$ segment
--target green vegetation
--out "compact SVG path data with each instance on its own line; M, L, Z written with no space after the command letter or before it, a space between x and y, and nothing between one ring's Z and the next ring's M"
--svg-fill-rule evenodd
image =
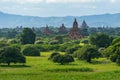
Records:
M110 37L108 37L110 36L102 33L99 34L97 34L90 37L90 40L91 44L96 45L98 47L108 47L112 42L112 38Z
M29 44L27 45L25 45L22 50L22 53L27 56L40 56L40 51L36 46Z
M22 33L21 34L21 39L20 39L22 44L34 44L36 36L36 35L33 31L32 29L28 28L24 28Z
M66 54L68 55L64 54L66 55L56 54L58 55L53 56L52 61L56 63L60 63L62 65L67 64L71 62L74 62L74 58L70 55Z
M85 46L80 49L81 50L76 51L75 55L76 53L79 60L86 60L87 62L91 62L91 59L100 57L100 54L96 48L92 46Z
M13 30L11 29L7 29L8 34L4 35L1 34L0 37L0 80L52 80L104 80L102 79L109 80L119 80L120 76L120 42L118 35L113 34L111 35L110 31L113 31L109 28L105 35L105 32L101 28L99 29L90 28L89 36L85 36L84 38L75 40L70 39L67 34L59 34L59 32L57 32L58 28L51 28L52 31L53 29L53 33L49 35L44 35L42 32L43 28L31 28L33 29L27 28L23 28L17 29L17 28ZM6 29L2 29L5 34L6 30ZM92 35L93 33L97 35Z
M0 50L0 63L7 63L9 67L10 63L12 63L12 62L16 64L17 63L25 63L26 62L25 58L21 53L19 49L14 47L4 47L4 48Z
M104 58L96 59L92 61L96 61L95 62L91 64L83 61L74 60L76 61L67 65L62 65L56 64L50 61L48 61L48 58L52 52L41 52L41 57L26 57L26 66L18 65L20 64L13 65L11 64L10 66L2 65L0 67L0 80L32 80L64 80L72 80L70 79L77 80L104 80L102 79L109 80L119 80L120 76L120 67L108 60ZM14 74L14 78L13 76Z

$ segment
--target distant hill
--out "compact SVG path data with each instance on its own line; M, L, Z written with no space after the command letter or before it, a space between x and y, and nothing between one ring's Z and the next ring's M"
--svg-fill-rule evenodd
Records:
M77 19L79 23L79 27L82 22L82 20L86 20L87 24L91 27L107 26L107 25L109 26L116 27L120 26L120 13L114 14L107 14L97 15L81 16L74 16L58 17L39 17L29 16L25 16L10 14L5 13L1 12L0 13L0 27L14 27L18 26L31 27L44 27L47 23L50 26L58 27L63 23L64 23L66 27L72 27L72 24L74 20L74 18L78 18Z

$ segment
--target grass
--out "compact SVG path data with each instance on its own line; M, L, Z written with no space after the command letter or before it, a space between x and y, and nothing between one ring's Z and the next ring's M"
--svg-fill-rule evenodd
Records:
M27 57L27 62L25 66L23 65L15 64L17 65L12 64L11 66L1 65L0 68L0 80L119 80L120 78L120 67L106 59L102 58L94 60L92 64L86 63L88 62L80 61L76 60L75 62L67 65L60 65L56 63L54 63L50 61L48 61L48 58L51 52L41 52L41 57Z

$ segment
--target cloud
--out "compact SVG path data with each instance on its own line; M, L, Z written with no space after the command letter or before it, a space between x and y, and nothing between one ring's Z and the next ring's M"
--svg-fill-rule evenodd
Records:
M79 3L77 2L81 3L94 2L98 0L46 0L47 3L69 3L67 2L72 3Z
M110 0L111 3L113 3L117 2L117 0Z
M87 3L100 2L109 2L114 3L118 0L0 0L0 2L5 2L12 3L10 2L17 3L21 3L23 4L26 3L24 4L29 3Z
M1 0L0 2L5 2L12 3L10 2L15 3L39 3L45 1L43 0Z

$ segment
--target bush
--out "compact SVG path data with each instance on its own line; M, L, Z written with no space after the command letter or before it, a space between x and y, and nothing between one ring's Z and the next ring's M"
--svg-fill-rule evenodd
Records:
M72 54L77 50L82 47L78 46L74 46L66 49L66 54Z
M57 44L59 44L58 40L52 40L54 41L50 41L51 46L52 45Z
M0 42L0 48L5 47L10 45L4 42Z
M74 62L74 58L72 56L68 55L63 55L59 54L55 56L54 56L52 60L54 61L52 62L54 62L57 63L55 62L62 64L60 65L66 64L72 62Z
M52 60L54 56L61 54L57 52L53 52L48 59L51 60Z
M20 44L12 44L9 46L17 48L20 50L21 50L21 46L23 45Z
M81 43L88 44L89 43L89 39L85 38L87 39L83 39L79 42Z
M118 57L120 56L120 43L116 43L116 44L111 46L111 48L107 47L110 49L108 51L110 55L110 59L112 62L116 62Z
M40 56L40 51L36 46L28 44L29 45L25 45L22 50L22 53L27 56Z
M25 63L26 61L25 57L23 56L18 48L12 47L5 47L1 49L0 52L0 63L7 63L9 66L11 62L16 63Z
M92 45L96 45L98 47L108 47L112 42L113 38L106 34L101 33L99 34L95 34L97 35L90 36L90 41Z
M41 40L37 40L36 42L35 40L35 44L41 44L45 43Z
M91 62L91 59L100 57L101 56L97 49L95 47L91 46L85 46L83 47L76 52L77 54L78 59L81 60L86 60L87 62Z
M8 39L7 43L9 44L13 44L20 43L20 41L15 39Z
M120 57L119 55L116 61L117 64L120 65Z
M116 45L115 44L120 42L120 37L115 38L112 42L112 45Z

